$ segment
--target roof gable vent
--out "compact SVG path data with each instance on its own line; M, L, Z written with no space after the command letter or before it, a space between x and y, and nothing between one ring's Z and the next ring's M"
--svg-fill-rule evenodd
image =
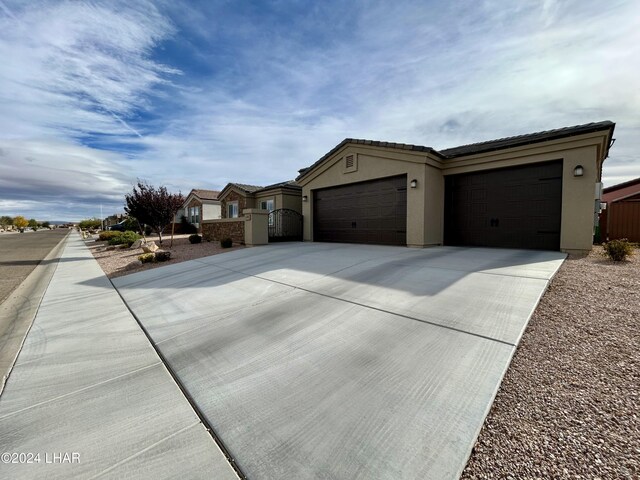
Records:
M357 159L356 155L352 154L350 155L345 156L344 163L344 173L348 173L355 172L357 169Z

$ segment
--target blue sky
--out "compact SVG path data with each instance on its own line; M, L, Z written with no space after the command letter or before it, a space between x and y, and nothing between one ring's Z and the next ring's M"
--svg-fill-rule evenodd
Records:
M604 168L605 186L640 176L640 3L636 1L574 1L358 1L342 2L272 1L92 1L0 0L0 213L55 220L77 220L92 216L122 211L123 197L138 177L186 194L192 188L220 189L229 181L263 185L290 179L346 137L362 138L427 145L439 149L479 141L602 120L616 121L616 143Z

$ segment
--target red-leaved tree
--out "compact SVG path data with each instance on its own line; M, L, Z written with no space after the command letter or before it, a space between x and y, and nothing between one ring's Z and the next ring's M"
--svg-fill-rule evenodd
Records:
M125 209L126 213L136 218L140 223L149 225L158 234L160 243L162 244L162 233L165 227L173 222L174 216L184 202L184 197L180 192L176 194L169 193L165 186L155 187L145 182L139 180L131 193L125 195L126 204Z

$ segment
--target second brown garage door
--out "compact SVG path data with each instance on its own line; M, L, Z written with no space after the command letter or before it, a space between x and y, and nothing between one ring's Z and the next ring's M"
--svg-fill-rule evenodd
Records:
M445 182L445 244L515 248L559 250L560 241L562 188L562 160L544 163L472 173L448 176Z
M407 183L407 176L399 176L345 185L314 191L314 241L395 245L406 245Z

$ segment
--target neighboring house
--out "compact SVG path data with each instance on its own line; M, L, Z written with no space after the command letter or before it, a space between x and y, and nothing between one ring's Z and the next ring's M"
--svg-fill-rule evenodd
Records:
M602 211L600 217L600 234L602 240L610 240L624 238L634 242L640 242L640 177L636 179L603 189L602 203L607 205Z
M222 211L222 218L237 218L241 216L244 209L255 208L271 211L278 209L290 209L300 213L302 212L301 188L295 181L287 181L263 187L236 183L230 183L226 185L220 193L218 197L221 203Z
M111 215L105 218L104 221L104 227L106 228L109 226L111 226L121 222L122 221L128 217L125 213L119 213L117 214Z
M605 121L512 137L437 151L429 147L366 140L346 139L308 168L302 169L296 180L302 188L304 227L304 240L404 245L420 247L435 245L484 246L558 250L577 253L589 252L592 244L595 208L603 161L607 158L615 124Z
M176 215L176 224L181 221L182 216L186 217L187 221L197 227L199 232L201 231L201 224L203 220L211 220L221 218L221 203L218 197L220 192L215 190L193 189L186 198L181 208Z

